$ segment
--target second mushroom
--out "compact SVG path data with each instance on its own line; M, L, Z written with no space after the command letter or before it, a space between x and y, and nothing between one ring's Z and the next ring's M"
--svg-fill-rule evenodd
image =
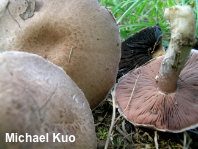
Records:
M164 132L182 132L186 130L194 128L198 126L198 97L197 93L198 87L198 74L196 70L198 67L198 53L192 50L191 50L195 43L195 37L196 25L194 12L190 6L174 6L165 10L165 17L171 22L171 38L169 46L165 56L162 56L135 70L123 76L115 87L115 99L121 113L132 123L137 126L149 127Z

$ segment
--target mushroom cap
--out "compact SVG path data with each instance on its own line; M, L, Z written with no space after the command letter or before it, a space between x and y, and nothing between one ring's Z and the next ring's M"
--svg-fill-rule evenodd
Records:
M52 148L61 147L65 149L78 148L96 148L96 137L92 113L88 103L83 93L65 72L60 68L37 55L24 52L12 51L0 53L0 118L0 143L2 148ZM49 142L42 142L44 143L27 142L5 143L5 133L16 133L19 135L24 135L27 133L32 136L35 135L46 135L48 133ZM57 135L60 132L60 141L62 135L66 136L75 135L75 142L69 143L71 142L52 142L53 134Z
M115 87L115 99L120 111L125 117L129 121L135 125L140 126L152 128L160 131L167 132L171 132L175 133L182 132L186 130L192 129L198 126L198 92L197 94L198 86L198 76L197 72L198 66L198 51L192 51L190 60L186 64L178 77L182 78L178 82L178 88L176 92L171 94L165 94L158 91L158 84L156 80L156 76L158 75L162 60L163 60L164 56L159 57L155 60L153 60L146 65L132 71L121 78L118 83ZM132 95L132 93L134 87L134 91ZM127 106L127 108L124 112L124 110ZM130 101L131 95L132 97ZM128 106L129 100L130 102Z
M0 30L0 47L5 50L11 50L24 51L40 55L51 62L63 68L66 72L84 93L92 109L97 106L100 102L104 100L109 90L115 83L121 52L121 43L119 29L111 12L105 7L101 6L97 0L55 0L57 1L49 0L36 0L35 10L33 16L24 20L19 16L27 11L27 4L26 0L22 0L18 1L10 0L8 7L10 14L9 14L7 8L1 18L2 22L0 24L2 27Z
M147 27L136 33L127 39L123 42L122 41L121 50L122 54L121 59L119 65L119 69L117 77L119 78L128 72L132 70L136 67L138 67L144 64L153 58L153 55L158 55L159 57L159 52L163 50L162 43L162 32L160 27L159 24L154 25L156 26L151 27Z

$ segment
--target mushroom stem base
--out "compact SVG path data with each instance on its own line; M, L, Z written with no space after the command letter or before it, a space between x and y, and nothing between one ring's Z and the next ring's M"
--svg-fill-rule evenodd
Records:
M158 84L158 91L165 94L171 94L176 92L178 88L177 82L174 80L173 82L169 82L165 81L164 82L160 82L160 84Z

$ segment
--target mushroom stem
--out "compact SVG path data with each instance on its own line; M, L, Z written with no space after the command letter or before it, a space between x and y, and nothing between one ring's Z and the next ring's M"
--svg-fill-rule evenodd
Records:
M170 21L171 25L171 38L169 46L166 54L161 64L160 71L159 69L158 90L161 92L166 93L166 94L175 92L177 89L177 85L178 77L184 66L187 61L189 60L190 56L190 52L195 43L196 24L194 12L190 6L173 6L173 7L165 9L165 13L164 16Z

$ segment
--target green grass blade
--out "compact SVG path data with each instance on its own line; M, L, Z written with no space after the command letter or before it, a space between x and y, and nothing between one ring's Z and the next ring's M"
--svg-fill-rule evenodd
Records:
M113 4L115 5L119 5L118 4L117 0L113 0Z
M196 0L195 4L196 10L196 21L198 20L198 1ZM197 28L196 32L196 36L198 36L198 22L196 22L196 27Z
M129 6L127 5L132 5L130 4L134 2L130 0L127 0L127 2L126 0L122 6L122 8Z
M182 6L186 5L185 4L185 0L182 0Z
M140 15L145 7L145 5L146 5L148 0L145 0L143 4L142 5L138 7L136 15L137 16L139 17L134 18L133 22L136 22L138 18L141 18ZM132 23L132 22L131 21L131 23Z
M141 26L144 27L149 27L154 25L156 24L144 23L135 23L131 24L118 27L121 29L128 28Z
M140 0L138 0L134 2L126 11L119 19L117 22L118 25L127 15L128 15L140 4L143 2Z
M145 0L143 4L142 3L142 7L141 5L140 8L138 10L137 15L141 15L140 14L143 10L145 6L146 5L148 0Z
M155 8L155 7L158 3L158 1L156 0L151 8L152 9L150 9L144 14L147 15Z
M129 37L126 32L125 32L121 30L120 29L120 34L122 38L127 39Z
M120 2L120 3L111 9L114 14L120 10L123 11L125 10L121 8L121 5L125 2Z

